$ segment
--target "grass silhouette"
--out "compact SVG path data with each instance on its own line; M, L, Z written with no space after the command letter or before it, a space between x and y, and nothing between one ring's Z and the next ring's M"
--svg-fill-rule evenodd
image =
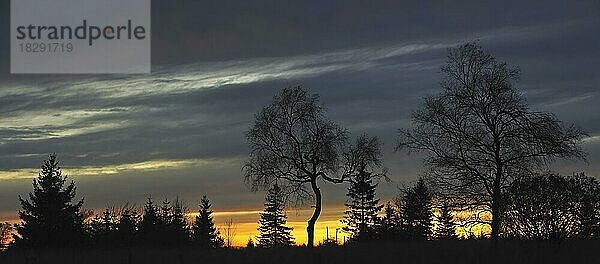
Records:
M192 248L133 248L103 249L97 248L46 250L21 250L13 249L0 254L0 263L6 264L35 263L62 263L66 264L77 263L124 263L128 264L177 263L283 263L287 264L302 263L456 263L570 263L594 263L600 257L599 240L576 240L556 242L552 241L531 241L503 240L496 242L489 240L416 241L406 240L404 241L342 246L331 246L312 248L296 247L272 249L234 249L200 250Z

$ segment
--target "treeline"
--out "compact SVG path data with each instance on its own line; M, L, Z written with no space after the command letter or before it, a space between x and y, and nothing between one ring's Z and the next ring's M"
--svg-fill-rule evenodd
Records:
M371 179L359 178L360 180L352 184L348 193L349 201L343 222L347 225L343 229L351 234L350 242L355 243L410 239L435 240L485 238L489 236L488 230L480 230L486 227L486 222L474 221L487 211L470 209L461 203L446 199L433 190L424 179L420 179L412 186L404 188L395 200L381 205L375 195L376 186ZM524 178L512 184L505 195L501 236L506 239L537 240L594 239L600 238L600 184L596 179L581 173L568 176L556 174L545 174Z
M272 102L257 113L246 137L250 152L248 159L242 167L244 180L252 191L267 191L265 210L260 216L257 246L251 238L248 247L285 247L294 243L290 228L286 226L285 205L289 203L309 203L314 210L307 222L307 247L314 246L315 226L322 210L322 184L348 184L348 200L343 222L352 242L416 239L422 240L484 237L532 240L595 239L600 235L600 187L597 179L580 174L565 176L547 173L549 165L556 159L584 160L586 156L581 144L588 134L574 125L565 125L552 114L530 110L523 93L515 87L520 71L495 58L476 43L468 43L449 50L446 62L442 67L441 93L424 97L423 106L412 113L412 127L399 130L395 151L422 152L426 174L412 186L404 188L394 201L382 205L376 195L377 184L383 179L388 180L388 171L383 165L382 144L377 137L364 134L352 139L349 131L327 117L325 105L320 102L318 94L311 94L300 86L283 89L273 97ZM17 226L14 246L28 247L93 245L108 246L128 245L220 247L231 244L231 239L223 238L213 224L208 198L203 198L199 207L199 215L190 226L185 219L187 208L177 199L156 204L151 198L140 211L130 206L106 210L87 221L89 215L82 211L83 200L75 201L75 185L62 176L56 156L52 155L45 162L28 198L19 197L23 209L18 213L22 223Z
M104 247L130 247L134 246L171 247L191 246L201 248L216 248L224 246L224 241L213 222L210 200L205 196L201 199L197 215L192 224L188 224L187 217L188 210L178 198L173 201L166 199L160 204L156 204L150 197L141 210L129 204L118 208L108 208L97 214L88 211L82 210L83 200L75 201L76 189L74 182L67 183L67 177L63 175L56 155L52 154L43 164L39 176L33 180L33 190L27 198L19 197L22 209L19 213L21 223L16 226L16 233L12 234L14 239L12 246L18 248L53 248L91 246Z
M211 203L207 197L203 196L199 204L197 214L191 223L188 222L189 209L177 197L173 202L167 199L157 204L150 196L142 208L127 204L120 207L111 207L96 213L82 209L83 200L75 201L76 189L74 181L67 183L67 177L63 175L56 155L52 153L42 166L38 177L33 180L33 190L27 198L19 197L23 209L18 213L21 220L14 233L12 227L8 223L0 225L1 242L6 243L13 237L12 247L25 249L38 248L96 247L107 248L156 247L190 247L202 249L211 249L234 246L235 227L231 222L220 231L215 225L212 214ZM284 211L285 205L281 188L276 185L267 192L264 212L260 213L257 244L250 238L247 246L267 248L293 246L294 242L291 232L292 228L285 226L287 217Z
M255 114L254 122L246 134L250 155L243 168L245 182L255 191L266 190L275 182L283 188L289 201L311 204L314 211L307 223L308 247L314 244L314 228L322 209L322 184L350 184L345 225L353 240L450 237L457 236L455 224L460 224L462 235L473 236L484 235L493 239L512 237L530 239L595 238L597 234L599 204L597 180L581 175L570 176L548 175L549 167L556 159L585 160L586 154L581 144L589 135L573 124L565 124L551 113L531 110L524 95L516 86L520 74L519 69L497 59L476 43L467 43L448 50L448 56L441 68L441 88L438 93L425 96L421 106L411 113L411 127L399 128L395 152L421 152L426 169L422 179L414 186L403 191L396 202L382 206L376 198L374 180L387 179L387 170L383 165L382 144L378 137L362 134L353 140L350 131L328 117L326 108L317 94L312 94L300 86L283 89L274 96L271 102Z

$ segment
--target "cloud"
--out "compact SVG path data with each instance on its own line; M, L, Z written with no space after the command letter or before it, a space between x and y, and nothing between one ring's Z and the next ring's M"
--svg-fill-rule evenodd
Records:
M495 2L441 3L434 5L420 1L377 1L367 4L357 1L332 2L316 1L281 4L269 1L251 4L246 2L207 4L191 1L156 1L153 10L153 74L147 75L8 76L0 74L0 177L4 179L0 190L0 204L13 211L16 207L16 194L30 191L29 179L37 174L36 166L50 153L57 152L68 176L78 177L78 186L92 206L129 200L142 203L146 194L180 195L195 199L205 193L211 194L219 206L241 205L254 208L262 203L261 195L251 194L241 185L240 163L248 153L244 137L255 113L271 100L273 94L283 87L300 84L319 95L328 108L328 116L356 134L365 132L383 138L386 163L396 184L415 179L420 171L420 159L392 152L397 128L410 126L410 114L421 102L422 96L439 91L439 68L445 57L446 48L477 38L500 59L520 67L523 72L520 84L534 109L554 112L567 123L576 122L595 136L600 130L599 105L594 102L599 78L596 72L600 41L597 4L566 5L561 1L545 2L543 8L537 3ZM8 41L1 40L0 71L8 73ZM343 187L335 190L324 187L330 201L343 202ZM589 172L600 171L593 161L600 160L594 144L588 144L591 150ZM0 7L0 24L9 26L8 4L3 2ZM378 193L390 196L396 191L393 186ZM7 35L8 26L1 26L0 33ZM593 136L588 142L598 141Z
M119 164L100 166L62 167L63 175L73 177L96 176L103 176L116 175L131 172L137 172L139 173L151 171L164 171L182 169L194 167L200 169L208 167L215 168L226 166L239 163L239 159L189 159L185 160L153 160L141 162L125 164ZM0 181L5 180L19 180L36 178L40 169L30 168L20 169L0 171Z

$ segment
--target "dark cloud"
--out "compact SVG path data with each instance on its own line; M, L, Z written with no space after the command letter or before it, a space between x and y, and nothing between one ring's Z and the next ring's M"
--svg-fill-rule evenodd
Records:
M0 40L0 171L20 173L20 168L37 168L47 153L58 152L63 164L80 185L91 207L122 201L140 202L148 194L182 197L193 201L207 191L226 207L236 204L260 204L261 196L249 193L241 183L240 162L248 154L243 136L256 112L282 87L300 84L321 96L331 118L346 127L355 135L365 132L381 137L385 145L385 161L396 183L382 187L381 196L392 197L396 184L413 179L421 171L419 157L392 152L396 129L408 125L411 111L419 105L423 96L438 91L440 78L439 67L444 61L446 49L466 41L477 40L501 59L521 68L523 74L519 84L534 109L554 112L567 123L576 123L594 136L600 136L598 76L597 71L600 41L600 6L597 1L546 1L537 3L518 1L462 1L458 4L447 1L327 1L309 1L289 3L278 1L225 1L209 3L198 1L153 1L152 20L153 75L84 75L72 76L8 75L8 36ZM29 180L0 180L0 210L16 210L15 194L29 191ZM222 166L202 165L134 170L124 169L140 162L202 160L235 160ZM592 137L586 145L590 153L590 165L570 164L561 167L563 171L585 170L592 174L600 173L600 156L599 139ZM0 2L0 35L9 36L8 0ZM119 173L94 176L78 175L80 168L116 167ZM326 198L334 202L342 202L344 189L339 187Z

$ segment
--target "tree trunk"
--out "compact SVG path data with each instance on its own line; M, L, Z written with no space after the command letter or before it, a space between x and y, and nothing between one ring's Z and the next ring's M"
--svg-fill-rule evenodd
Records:
M502 218L501 220L501 216L502 212L501 211L501 202L502 197L501 196L501 191L498 183L498 186L494 186L494 192L492 196L492 205L491 212L492 210L491 234L491 238L496 241L499 237Z
M502 201L501 186L501 181L503 173L503 169L501 157L500 152L500 144L498 140L495 140L495 157L496 169L495 178L493 182L493 192L491 196L492 198L492 207L491 238L495 241L497 241L499 237L502 218L501 205Z
M312 179L314 180L311 180L311 187L315 196L315 206L314 211L312 217L308 220L307 231L308 239L307 246L309 247L313 247L314 245L314 231L316 222L319 217L321 212L321 208L322 198L320 190L318 186L317 187L316 179Z

